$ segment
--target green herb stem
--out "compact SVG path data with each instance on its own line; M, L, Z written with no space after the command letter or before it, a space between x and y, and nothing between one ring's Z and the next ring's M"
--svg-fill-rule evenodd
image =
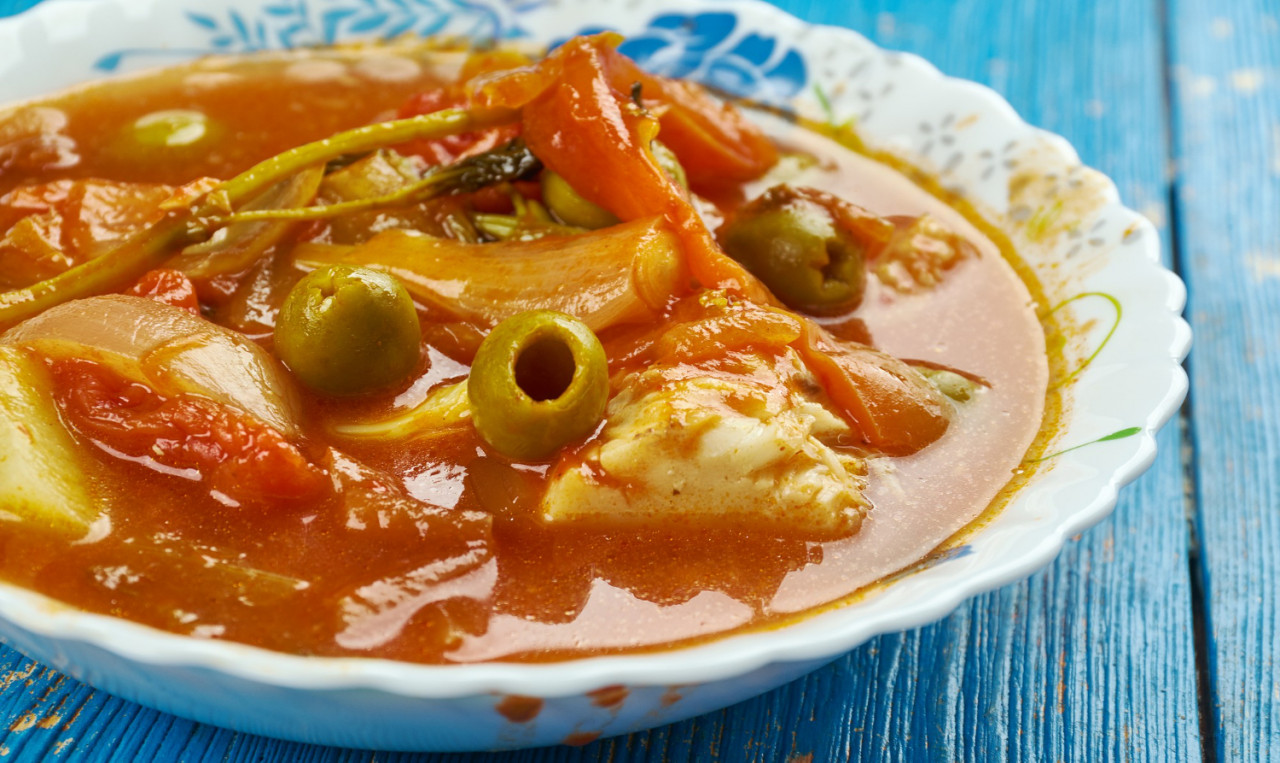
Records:
M518 120L519 112L507 109L467 110L449 109L404 119L368 125L341 133L325 139L291 149L264 161L220 186L213 192L224 194L231 207L250 200L284 178L309 166L322 163L347 154L359 154L412 140L433 139L490 128Z
M364 126L283 152L219 185L205 197L198 209L181 209L170 212L164 219L126 239L120 246L51 278L21 289L0 293L0 332L65 301L120 290L149 270L166 262L179 248L197 242L202 234L206 238L212 231L192 225L194 218L226 218L234 206L251 200L290 175L345 154L366 152L416 139L434 139L515 122L520 112L507 109L469 110L450 109L394 121ZM258 219L307 219L301 216L294 218L253 218Z

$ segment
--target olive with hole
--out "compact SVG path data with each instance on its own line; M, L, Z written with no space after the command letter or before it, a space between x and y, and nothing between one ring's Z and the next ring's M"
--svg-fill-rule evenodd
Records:
M275 351L301 382L312 390L333 396L352 396L388 389L406 380L418 368L421 354L421 331L414 303L404 286L392 276L372 269L338 264L310 272L289 291L275 324Z
M473 362L467 384L473 424L483 440L496 451L512 459L532 461L549 458L562 446L587 435L601 422L608 399L608 371L606 354L598 338L581 320L548 309L520 313L499 323L482 342Z
M814 315L833 315L848 312L861 303L865 282L865 254L863 246L839 224L833 212L813 195L780 184L736 211L718 232L719 241L727 253L760 279L788 307Z

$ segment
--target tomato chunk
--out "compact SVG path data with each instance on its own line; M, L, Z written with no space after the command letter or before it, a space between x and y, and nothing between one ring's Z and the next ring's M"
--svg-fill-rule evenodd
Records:
M952 412L949 403L925 378L904 362L868 346L836 339L811 322L805 334L793 345L832 399L854 426L864 442L879 451L890 455L901 456L917 452L941 437L948 429Z
M150 298L162 303L184 309L196 315L201 312L194 284L186 275L176 270L163 268L147 271L126 293L132 295Z
M210 490L234 504L269 508L321 498L331 487L330 479L277 430L234 409L194 395L163 396L147 386L127 378L101 363L75 358L51 360L55 397L72 428L113 452L163 470L191 470Z
M131 234L159 220L165 214L159 206L173 194L173 188L157 184L126 183L86 178L82 180L60 180L38 185L19 187L0 199L0 259L6 262L5 272L0 275L0 287L20 288L57 275L114 247Z

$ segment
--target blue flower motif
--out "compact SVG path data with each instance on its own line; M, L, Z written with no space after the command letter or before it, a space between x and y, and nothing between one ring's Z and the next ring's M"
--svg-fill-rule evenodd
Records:
M631 34L618 49L650 72L670 77L691 78L737 96L775 105L784 105L805 87L808 77L804 59L796 50L782 45L775 39L758 34L739 32L736 15L726 12L706 12L695 14L663 14L652 19L644 30ZM578 34L594 34L607 30L600 27L588 27L579 30ZM552 47L564 43L562 39L555 42Z
M200 49L136 49L116 51L100 58L94 66L102 71L114 71L128 58L143 56L187 56L211 53L245 52L332 43L350 36L377 36L386 39L406 34L429 35L446 34L489 40L521 36L524 30L506 20L494 6L474 0L279 0L250 15L231 9L220 15L190 11L184 17L207 37L207 47ZM521 7L526 12L535 6L527 2Z
M526 33L512 19L540 10L546 0L506 0L493 4L478 0L274 0L253 14L230 9L220 14L188 11L184 18L207 38L206 48L187 49L151 48L116 51L100 58L95 65L99 70L114 71L128 58L147 56L186 56L329 44L353 35L393 38L405 34L449 34L489 40L522 36ZM737 15L724 10L690 14L666 13L654 17L643 30L629 37L619 49L650 71L667 76L695 79L737 96L781 106L805 87L808 77L804 59L798 51L769 36L741 29ZM591 27L579 33L604 31Z
M655 73L671 77L688 77L700 68L720 45L729 39L737 24L737 17L730 13L710 12L693 15L671 14L655 17L643 32L632 36L620 47L621 51Z
M705 12L696 14L666 14L655 17L643 31L632 35L620 46L620 50L650 71L667 76L692 78L735 95L768 103L783 104L802 90L808 78L804 58L795 50L759 33L741 33L736 15L726 12Z

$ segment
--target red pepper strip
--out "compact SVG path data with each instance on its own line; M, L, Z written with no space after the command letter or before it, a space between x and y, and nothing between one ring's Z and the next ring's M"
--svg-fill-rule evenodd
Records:
M149 271L142 276L136 283L125 292L126 294L150 298L162 303L187 310L195 315L200 315L200 308L194 285L186 275L177 270L161 268Z
M902 456L917 452L942 436L950 424L950 406L939 392L922 376L902 361L865 345L837 340L816 324L805 320L806 332L793 345L836 405L843 411L868 445L888 455Z
M89 438L129 458L146 460L170 469L194 469L209 487L242 505L273 506L321 498L332 486L326 474L308 461L302 453L277 430L238 411L194 395L165 396L144 385L123 377L103 365L89 360L70 358L51 362L55 396L72 426Z
M628 87L639 81L644 104L660 112L661 140L680 160L692 188L712 191L756 179L776 163L778 156L776 148L770 139L731 105L714 100L696 83L666 79L646 73L624 56L613 53L611 80L616 87Z
M485 106L524 107L524 137L531 151L583 196L627 221L661 214L681 239L690 273L702 286L740 292L760 301L772 301L764 288L743 267L723 253L682 191L655 162L648 145L658 132L659 123L647 110L634 104L628 91L638 69L614 49L621 37L604 34L571 40L535 66L473 80L471 100Z

